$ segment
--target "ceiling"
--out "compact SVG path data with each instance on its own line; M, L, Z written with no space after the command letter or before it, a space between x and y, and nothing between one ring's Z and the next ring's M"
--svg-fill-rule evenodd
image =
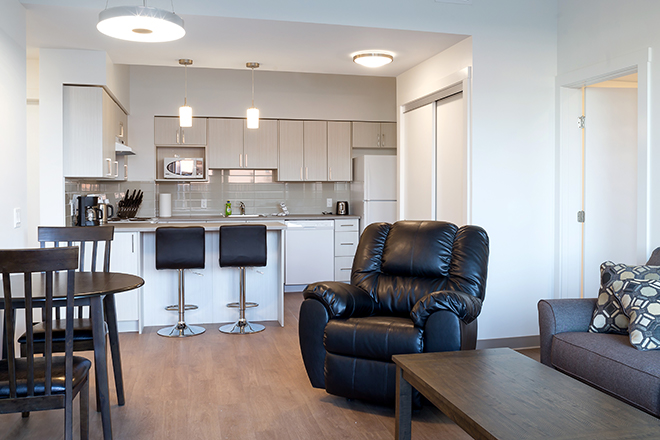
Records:
M27 11L27 34L28 58L38 58L38 48L86 49L106 51L115 64L176 66L180 58L194 59L193 67L245 69L246 62L260 62L262 70L394 77L466 38L465 35L321 24L186 14L186 6L199 13L201 0L178 1L177 12L185 21L186 34L181 40L165 43L139 43L116 40L102 34L96 30L98 14L106 6L104 0L21 0ZM351 54L359 50L388 50L396 56L394 62L378 70L353 64ZM137 4L131 0L111 2L110 7Z

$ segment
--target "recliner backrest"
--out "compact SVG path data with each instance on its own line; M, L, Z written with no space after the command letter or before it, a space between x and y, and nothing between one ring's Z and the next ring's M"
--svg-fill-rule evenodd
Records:
M440 290L460 291L483 299L485 294L488 254L488 236L481 227L467 225L460 228L448 222L432 221L401 221L393 224L379 223L369 225L362 234L354 260L351 283L367 291L377 303L377 313L408 315L414 304L426 294Z

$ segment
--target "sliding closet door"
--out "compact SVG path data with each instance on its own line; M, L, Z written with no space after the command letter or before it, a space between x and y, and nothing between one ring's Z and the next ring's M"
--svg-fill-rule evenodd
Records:
M460 226L467 223L468 189L467 138L466 117L465 105L462 92L437 101L436 107L436 219L453 223Z
M402 215L403 219L410 220L431 220L435 219L436 206L435 201L435 151L434 118L435 102L423 106L407 112L403 114L402 135L405 148L401 151L402 159L401 185Z

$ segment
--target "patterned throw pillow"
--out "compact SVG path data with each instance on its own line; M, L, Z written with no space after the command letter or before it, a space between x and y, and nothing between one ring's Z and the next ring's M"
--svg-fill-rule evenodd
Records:
M622 288L616 293L624 310L630 319L629 330L630 343L639 350L646 351L660 348L660 282L655 280L647 281L630 280L625 282Z
M606 261L600 266L601 280L601 285L597 302L593 314L591 323L589 327L589 332L600 333L607 333L628 334L629 320L624 311L617 297L617 293L621 290L625 281L630 280L660 280L660 266L630 266L623 264L616 264L610 261Z

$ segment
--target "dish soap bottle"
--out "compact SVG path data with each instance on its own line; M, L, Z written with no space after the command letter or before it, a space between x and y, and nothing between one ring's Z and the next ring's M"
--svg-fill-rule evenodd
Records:
M232 214L232 209L230 201L229 200L226 202L225 209L225 216L228 217Z

